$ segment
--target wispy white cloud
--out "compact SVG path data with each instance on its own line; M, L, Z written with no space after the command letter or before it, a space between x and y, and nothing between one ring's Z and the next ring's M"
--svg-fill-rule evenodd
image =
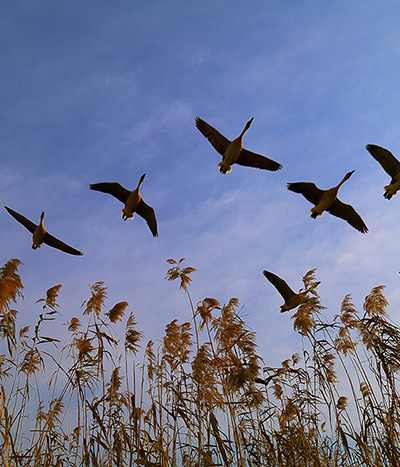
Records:
M370 288L384 282L394 316L399 303L397 246L399 199L383 200L382 187L389 178L363 148L368 143L381 144L400 155L398 140L398 49L397 5L380 7L359 2L350 5L344 1L334 6L304 2L298 5L246 5L246 21L242 21L245 7L224 2L212 8L187 4L174 17L162 6L109 7L70 14L65 22L57 9L39 10L32 16L13 9L7 13L21 20L7 23L7 41L15 40L1 79L5 105L0 137L2 158L0 186L3 201L34 220L44 208L49 229L87 254L82 258L72 258L48 248L32 252L28 233L4 212L0 217L4 260L11 256L20 257L26 265L21 269L27 298L21 306L23 319L30 319L32 302L44 295L45 289L60 282L64 285L60 297L65 320L79 313L80 302L89 297L89 284L103 279L109 287L109 305L127 299L147 337L161 336L165 323L177 317L182 320L191 319L187 301L177 284L164 281L167 257L186 257L185 263L197 268L191 289L195 301L211 295L223 302L236 295L245 306L249 321L260 334L261 355L278 363L299 345L299 337L292 334L290 314L280 315L281 297L260 273L268 268L286 279L295 290L301 287L301 276L316 267L321 296L331 315L337 312L345 293L352 293L359 309ZM273 174L237 166L225 177L216 169L220 157L193 125L197 113L231 139L239 134L247 118L255 116L254 124L245 137L244 146L284 163L283 170ZM323 189L335 185L348 170L357 170L340 192L341 199L356 206L371 231L362 236L342 220L325 214L315 221L309 218L310 203L286 190L286 182L313 181ZM142 218L122 222L119 202L106 194L90 192L88 184L98 181L117 181L131 189L144 171L147 175L142 191L145 201L155 207L161 236L154 240ZM226 24L216 16L225 11ZM71 38L69 24L77 26ZM37 20L47 20L37 29Z

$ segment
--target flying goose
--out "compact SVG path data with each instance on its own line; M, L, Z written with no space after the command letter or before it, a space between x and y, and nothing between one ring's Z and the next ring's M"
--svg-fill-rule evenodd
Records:
M223 174L231 172L232 165L236 163L243 166L247 166L266 170L275 171L281 168L282 165L264 156L254 153L243 148L242 141L243 136L250 127L254 118L251 118L246 124L243 130L237 138L232 141L229 140L206 122L197 116L195 119L196 126L199 130L209 141L217 152L222 155L222 160L218 165L220 172Z
M90 189L110 194L116 198L124 204L124 208L122 210L122 220L132 219L134 217L133 213L136 213L145 219L154 237L158 236L156 216L155 215L154 209L145 203L140 193L140 187L145 178L145 173L141 177L137 186L133 191L129 191L116 182L105 182L93 184L90 185Z
M347 173L339 183L339 184L327 190L321 190L313 183L304 182L290 183L287 184L287 188L291 191L302 194L306 199L315 206L311 209L311 218L315 219L320 216L322 216L323 211L326 211L335 216L344 219L353 227L362 233L368 232L368 229L362 219L352 206L341 202L337 197L339 189L343 183L349 179L354 172L354 170Z
M8 207L4 206L11 216L12 216L28 230L33 234L33 241L32 248L36 250L37 248L41 248L43 243L72 255L83 255L84 253L66 244L60 240L56 238L47 232L43 224L45 213L41 212L40 221L38 225L36 225L27 218Z
M383 187L385 191L383 195L386 199L390 200L394 196L400 188L400 163L392 153L388 150L379 146L371 144L367 144L366 148L373 158L378 161L387 174L389 174L392 178L389 184Z
M285 312L295 308L305 302L308 298L307 294L310 289L304 290L303 292L295 293L284 280L279 277L273 273L265 270L264 269L263 274L267 279L277 290L281 295L285 302L280 308L280 313ZM313 285L312 289L320 283L318 282Z

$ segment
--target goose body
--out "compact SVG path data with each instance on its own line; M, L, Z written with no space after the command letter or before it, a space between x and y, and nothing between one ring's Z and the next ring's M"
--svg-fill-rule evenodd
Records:
M354 170L347 173L339 183L339 184L327 190L322 190L316 187L315 183L304 182L288 183L287 188L291 191L302 194L306 199L315 206L311 209L311 217L314 219L321 216L324 211L326 211L335 216L347 221L350 225L362 233L366 233L368 229L363 220L351 205L343 203L337 198L338 192L343 183L349 179L354 172Z
M379 146L371 144L367 144L366 148L373 158L378 161L387 174L391 176L391 180L389 184L383 187L385 191L383 195L386 199L390 200L394 196L396 195L398 190L400 190L400 163L394 155L388 150Z
M137 186L133 191L129 193L124 206L121 211L123 215L123 220L132 219L134 216L133 212L136 212L142 197L140 193L140 187L145 179L145 174L143 174L140 179Z
M308 299L307 291L296 293L292 290L286 282L278 276L271 272L264 270L263 274L267 279L277 290L281 295L285 302L280 308L280 313L285 312L290 310L296 308L303 303Z
M44 243L52 247L60 250L69 254L76 255L83 255L84 253L66 244L60 240L48 233L44 226L44 219L45 213L41 212L40 221L38 225L35 224L25 217L17 212L6 206L4 206L11 216L13 217L20 223L29 231L32 233L32 248L35 249L41 248L42 244Z
M158 236L156 216L155 215L154 209L145 203L140 193L140 187L145 178L145 174L143 174L140 179L136 188L132 192L126 189L116 182L103 182L90 185L90 189L110 194L123 203L124 205L121 211L123 220L132 219L135 213L145 219L154 237Z
M339 183L335 186L327 190L325 190L315 206L310 210L312 218L321 217L323 212L329 210L337 198L338 193L339 189L343 183L349 179L354 172L354 170L347 173Z
M34 249L41 248L41 246L44 242L44 239L46 235L46 230L44 226L44 212L42 212L40 217L40 221L38 225L35 229L33 233L33 239L32 237L33 242L32 247Z
M195 117L195 122L196 126L199 130L209 141L217 152L222 155L222 160L218 165L220 172L223 174L231 172L232 166L233 164L237 164L271 171L275 171L281 168L282 165L264 156L254 153L243 148L242 138L245 133L250 127L254 118L251 118L246 124L244 128L238 137L232 141L229 140L213 127L199 117Z

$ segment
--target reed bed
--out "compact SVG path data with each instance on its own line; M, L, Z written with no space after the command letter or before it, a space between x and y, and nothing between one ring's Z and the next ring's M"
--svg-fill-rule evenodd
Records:
M189 289L194 268L183 266L183 261L168 260L166 279L177 282L188 299L188 317L186 322L173 321L167 324L162 342L157 346L151 341L145 341L127 302L122 301L109 308L107 304L107 288L101 281L91 285L89 299L83 303L80 315L69 320L64 343L46 335L47 321L60 319L57 301L62 285L51 287L38 305L40 312L34 330L18 324L18 313L13 307L22 296L23 285L18 274L19 260L11 258L0 270L0 444L0 462L4 467L51 466L146 466L150 467L233 466L400 466L399 396L397 391L400 366L400 328L389 319L383 286L375 287L366 298L362 313L356 310L349 295L344 298L339 313L329 322L318 297L315 270L309 272L303 279L305 289L311 290L309 299L292 315L294 331L300 334L302 344L299 352L287 359L278 367L269 367L257 353L256 335L242 319L239 299L233 298L222 306L215 298L205 298L194 305ZM125 335L121 338L114 329L125 323Z

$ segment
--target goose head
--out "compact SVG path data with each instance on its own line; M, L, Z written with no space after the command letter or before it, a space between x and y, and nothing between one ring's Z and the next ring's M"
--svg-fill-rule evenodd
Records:
M142 174L142 175L139 180L138 184L137 189L139 189L145 178L146 174Z
M352 175L355 171L356 170L353 170L349 172L345 175L340 183L340 185L347 181Z
M308 295L308 293L313 293L315 296L315 291L314 293L315 288L319 286L321 282L322 281L317 281L313 283L306 289L300 289L299 293L304 293L302 294Z
M245 126L242 134L244 134L250 127L254 119L254 117L252 117L246 124Z

